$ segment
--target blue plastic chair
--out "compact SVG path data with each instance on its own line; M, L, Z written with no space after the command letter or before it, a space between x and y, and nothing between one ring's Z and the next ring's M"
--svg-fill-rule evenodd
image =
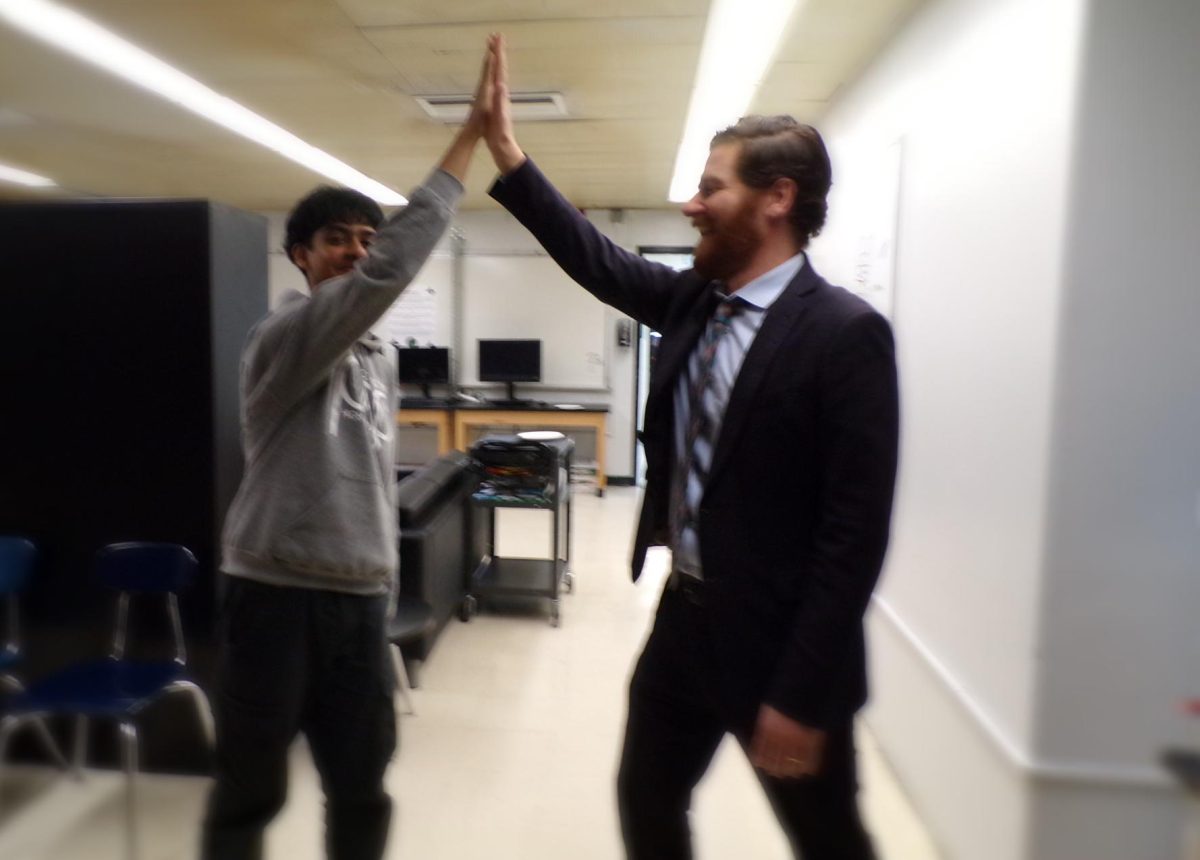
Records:
M25 722L56 715L75 716L76 731L74 752L76 771L81 774L85 758L88 721L96 717L113 720L119 725L123 764L126 775L126 821L128 856L135 859L138 854L135 777L138 766L138 738L136 719L146 708L168 694L181 691L191 695L206 739L211 748L214 741L213 719L206 695L186 673L186 653L176 592L190 581L198 564L189 549L175 544L134 542L108 545L97 553L94 572L105 585L119 592L111 652L109 657L75 664L36 682L13 698L7 715L0 719L0 762L4 756L10 735ZM127 658L129 602L134 595L162 595L174 635L175 657L170 660L140 661Z
M15 671L24 657L21 643L18 595L26 586L32 574L38 555L36 547L32 542L24 538L12 536L0 536L0 597L5 604L6 631L3 647L0 651L0 686L12 693L21 693L25 688ZM68 764L48 728L44 719L36 719L33 724L43 744L54 759L65 768ZM4 710L0 699L0 713Z

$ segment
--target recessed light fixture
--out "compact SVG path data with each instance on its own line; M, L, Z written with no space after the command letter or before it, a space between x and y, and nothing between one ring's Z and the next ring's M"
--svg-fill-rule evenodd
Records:
M683 136L677 154L668 197L672 202L685 202L693 196L706 161L712 136L744 115L774 58L798 0L712 0Z
M563 96L557 92L515 92L510 94L513 119L520 122L560 120L569 118ZM458 124L465 122L474 100L472 94L454 94L450 95L418 95L413 97L428 116L443 123Z
M0 162L0 182L38 188L48 188L57 187L57 183L50 179Z
M400 205L407 202L404 196L205 85L74 11L46 0L0 0L0 21L181 106L334 181L358 190L385 205Z

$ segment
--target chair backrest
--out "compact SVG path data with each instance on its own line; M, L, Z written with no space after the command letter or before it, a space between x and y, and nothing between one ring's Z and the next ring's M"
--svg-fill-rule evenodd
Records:
M175 644L175 661L184 666L187 658L177 594L191 579L197 567L197 561L192 552L182 545L167 543L141 542L126 542L107 545L98 552L95 559L95 571L98 578L107 586L120 592L111 655L115 659L124 659L128 635L129 602L131 594L156 594L165 596Z
M190 550L179 544L147 542L113 543L101 549L95 557L95 573L105 585L118 591L138 593L177 593L189 582L197 567L197 560Z
M27 539L13 536L0 536L0 597L11 595L20 591L26 584L32 572L37 555L37 550L34 544Z

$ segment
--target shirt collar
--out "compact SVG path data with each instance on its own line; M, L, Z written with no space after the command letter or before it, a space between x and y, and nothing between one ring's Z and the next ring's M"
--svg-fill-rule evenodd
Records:
M757 277L738 290L734 295L754 308L765 311L777 300L787 286L805 264L805 254L800 252L773 269ZM722 285L722 295L724 290Z

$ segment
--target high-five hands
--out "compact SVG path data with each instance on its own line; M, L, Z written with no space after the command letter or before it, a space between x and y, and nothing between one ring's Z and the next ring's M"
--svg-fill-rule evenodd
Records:
M488 52L492 77L489 88L490 106L486 120L485 140L497 167L502 174L507 174L518 168L527 158L517 143L513 128L509 93L507 60L504 37L500 34L492 34L488 40Z
M494 89L496 55L491 37L489 41L469 115L444 154L439 167L464 183L475 147L488 131L490 114L495 102Z

